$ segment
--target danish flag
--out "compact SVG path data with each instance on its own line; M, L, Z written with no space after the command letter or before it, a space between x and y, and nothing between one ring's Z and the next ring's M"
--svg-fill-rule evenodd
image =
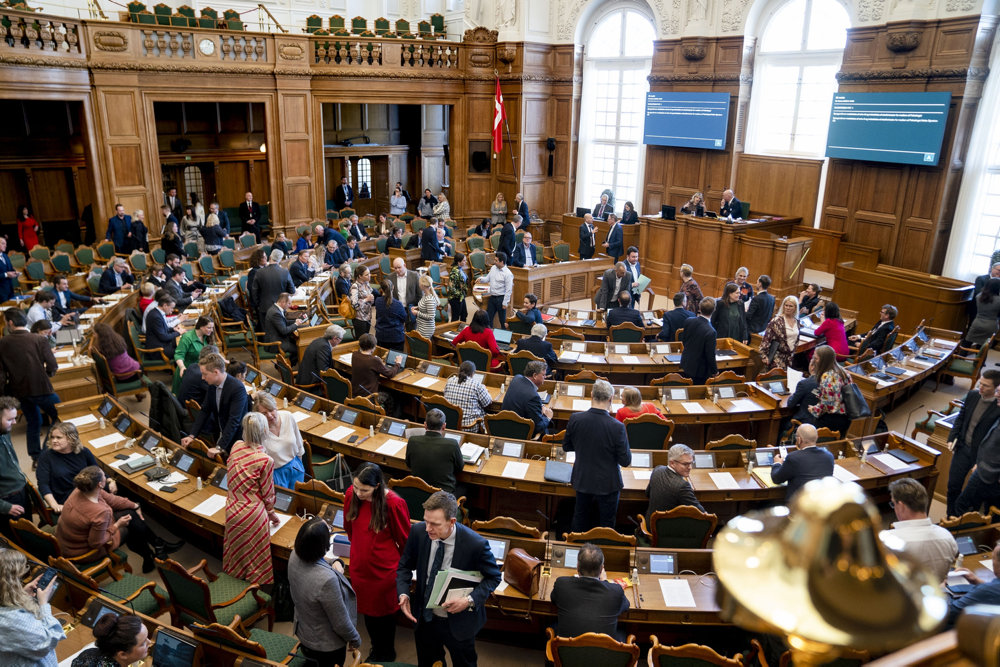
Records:
M494 105L494 115L492 133L493 153L494 159L501 153L503 145L502 133L501 126L506 117L502 94L500 86L499 78L497 78Z

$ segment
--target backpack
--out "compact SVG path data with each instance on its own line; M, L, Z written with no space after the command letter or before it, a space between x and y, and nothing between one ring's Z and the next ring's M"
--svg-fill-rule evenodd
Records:
M357 314L352 304L349 296L345 294L342 296L338 306L338 314L342 317L349 319L355 319Z

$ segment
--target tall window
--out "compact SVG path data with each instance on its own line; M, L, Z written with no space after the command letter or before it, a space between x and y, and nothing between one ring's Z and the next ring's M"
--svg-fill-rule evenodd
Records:
M581 137L577 171L579 175L576 199L578 205L590 207L598 200L603 190L609 189L614 193L615 209L620 212L625 201L637 201L643 154L642 138L645 104L655 33L649 17L636 6L626 6L616 3L617 8L598 17L587 40L581 113Z
M186 203L190 203L190 197L191 193L197 193L199 199L207 210L207 205L204 200L202 174L199 166L191 165L184 168L183 176L185 189L184 196Z
M747 141L747 152L824 157L832 95L837 89L836 74L840 68L849 20L846 10L837 0L789 0L777 8L766 22L761 34L757 51Z
M367 158L361 158L358 162L358 182L359 198L363 185L367 185L368 198L375 196L372 190L371 175L371 161Z

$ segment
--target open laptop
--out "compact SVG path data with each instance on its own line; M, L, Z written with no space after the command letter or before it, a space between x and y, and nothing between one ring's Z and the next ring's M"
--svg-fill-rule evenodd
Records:
M193 638L185 636L160 626L156 631L155 642L152 652L152 663L154 667L192 667L200 662L199 657L199 643Z
M506 351L510 350L513 332L508 329L500 329L494 328L493 331L496 342L499 349Z

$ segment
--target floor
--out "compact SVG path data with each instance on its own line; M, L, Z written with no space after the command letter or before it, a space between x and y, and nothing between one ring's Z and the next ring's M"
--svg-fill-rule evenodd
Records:
M481 663L493 667L515 667L528 664L542 664L544 660L544 638L484 632L477 642ZM889 429L908 434L914 421L921 419L928 409L943 409L954 398L964 395L970 389L968 380L959 380L953 385L942 385L938 391L932 391L933 382L929 382L905 403L898 406L887 418ZM205 558L214 571L221 571L221 559L191 544L187 544L172 557L189 568ZM397 660L416 664L416 655L411 629L400 626L397 632ZM14 428L13 442L24 472L30 479L34 479L26 449L24 421L22 417ZM147 394L142 401L137 402L131 398L124 399L124 405L138 414L148 414L149 398ZM935 522L944 514L944 504L934 500L930 513ZM654 302L654 308L666 308L671 306L668 296L657 295ZM991 351L986 367L1000 366L1000 353ZM276 623L275 631L292 635L292 623ZM171 535L151 517L150 522L157 533L165 537ZM141 559L130 554L130 562L136 573L141 572ZM581 300L570 304L571 307L584 308L589 307L589 301ZM360 631L364 640L365 654L367 654L367 638L362 622ZM824 274L806 278L823 284ZM148 576L160 582L158 574L154 572ZM470 314L476 307L470 302ZM926 436L922 435L917 438L924 442ZM645 665L645 657L638 664Z

